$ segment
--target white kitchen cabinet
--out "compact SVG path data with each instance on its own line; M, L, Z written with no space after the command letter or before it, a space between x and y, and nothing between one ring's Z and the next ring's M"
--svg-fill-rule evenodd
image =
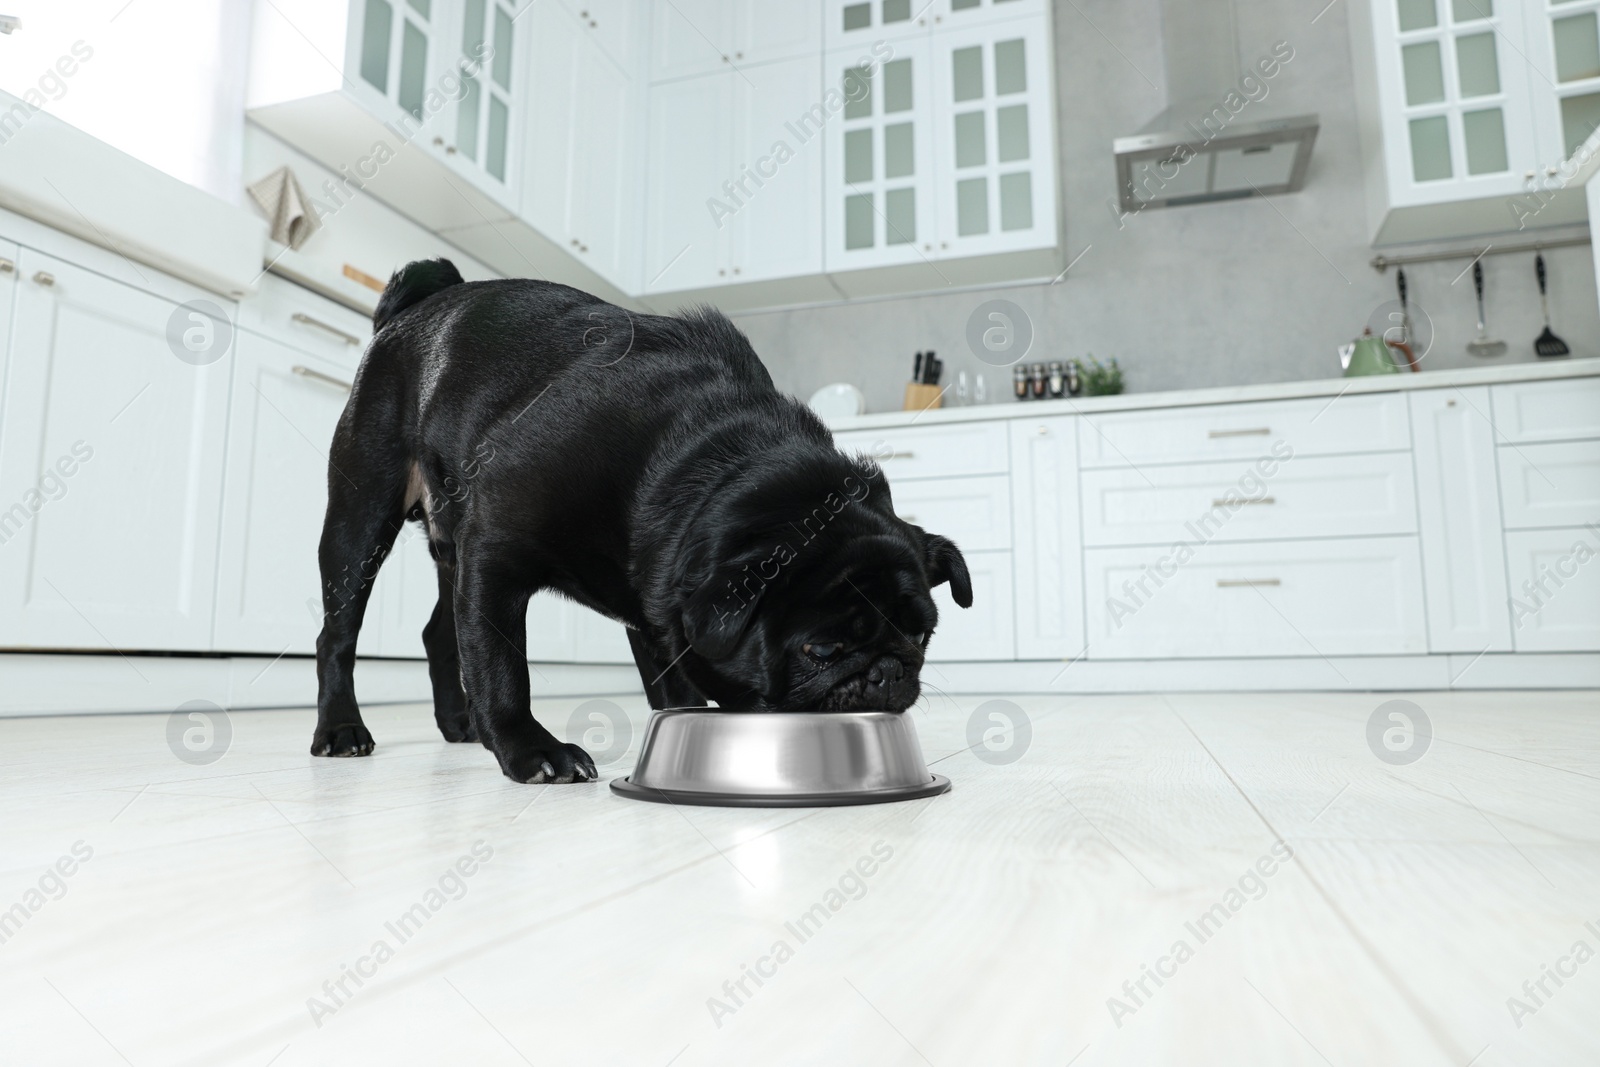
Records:
M1199 545L1187 560L1168 547L1088 549L1084 557L1090 659L1145 659L1209 657L1398 655L1428 651L1417 538L1395 537Z
M425 658L426 654L421 635L435 608L439 595L437 569L429 551L426 533L418 523L410 522L403 528L374 586L374 600L378 605L374 619L379 630L378 645L373 653L388 657Z
M825 0L825 33L828 46L869 45L876 42L921 35L943 29L964 29L975 25L1048 12L1047 0Z
M933 34L931 63L934 74L934 172L937 176L937 250L940 257L979 255L1052 245L1056 242L1053 131L1054 80L1051 67L1048 20L1042 17L974 25Z
M825 264L829 273L926 261L937 252L936 222L935 129L940 113L934 105L934 81L931 69L932 44L925 36L893 42L891 59L868 55L853 47L828 51L825 66L826 89L843 93L842 109L826 123L828 149L824 184Z
M646 292L664 292L814 274L822 269L821 233L823 149L822 125L807 115L822 93L816 60L800 58L679 80L651 87L650 143L653 179L649 186L644 278Z
M769 0L657 0L653 5L650 54L650 77L655 83L737 67L742 70L779 59L809 58L814 64L822 49L821 0L801 0L774 5Z
M896 481L891 485L895 512L902 519L955 542L963 552L1005 550L1011 547L1010 479L1006 474L988 476Z
M523 154L521 215L567 252L626 292L637 288L638 241L633 209L635 181L634 84L626 72L608 57L598 40L571 12L556 4L540 4L530 10L532 104L528 109Z
M955 605L948 583L937 587L932 593L940 619L926 649L928 662L1007 661L1017 658L1013 596L1012 553L1003 551L971 551L963 553L972 580L973 604L969 609Z
M0 500L6 509L0 517L0 646L203 650L210 649L229 378L235 358L229 339L232 306L150 271L144 275L155 295L27 247L18 253L11 356L0 426Z
M648 11L643 0L562 0L562 4L577 20L584 33L595 41L606 56L614 63L626 69L632 69L638 61L637 38L642 26L648 23Z
M1517 652L1575 652L1600 650L1600 533L1594 527L1506 532L1505 539L1509 573L1515 647Z
M1600 439L1500 447L1498 453L1504 521L1508 530L1600 524Z
M313 654L322 616L318 547L327 503L328 449L347 398L350 369L252 332L239 332L230 401L226 474L222 492L215 627L212 646L222 652ZM357 648L361 655L376 655L382 648L384 605L375 599L369 607Z
M875 430L846 431L834 434L835 447L845 452L864 455L878 464L894 486L904 480L1006 473L1010 468L1010 444L1006 425L998 422L966 422L940 426L893 426Z
M1505 444L1519 445L1537 442L1600 438L1600 378L1584 378L1573 380L1533 381L1491 386L1489 390L1493 406L1493 419L1498 439Z
M0 410L4 410L7 353L11 335L11 323L18 282L17 266L19 254L19 246L0 239ZM0 453L0 463L4 463L4 456Z
M1071 659L1084 653L1085 645L1082 546L1079 516L1078 451L1075 417L1057 415L1034 419L1022 418L1009 422L1015 583L1016 653L1018 659Z
M1552 0L1548 4L1532 0L1523 0L1536 140L1540 153L1540 163L1547 168L1570 159L1600 123L1600 0Z
M581 663L633 664L633 659L626 629L622 624L579 605L573 604L569 606L573 613L574 659Z
M253 5L246 104L249 118L325 165L347 175L354 184L436 231L512 218L517 205L519 107L526 97L526 44L513 0L275 0ZM494 50L485 63L476 50L481 40Z
M529 601L526 619L526 640L527 656L530 662L573 662L576 657L573 604L553 592L545 591L537 594Z
M1419 390L1408 396L1413 431L1418 510L1430 651L1476 654L1486 651L1509 652L1512 647L1495 459L1494 430L1489 419L1490 404L1487 386L1463 389Z

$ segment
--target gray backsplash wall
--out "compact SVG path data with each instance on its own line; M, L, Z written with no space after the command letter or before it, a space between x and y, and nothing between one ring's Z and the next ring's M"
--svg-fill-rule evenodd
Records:
M1379 307L1394 298L1395 275L1372 270L1345 4L1334 3L1315 20L1321 0L1237 0L1241 63L1252 64L1278 41L1288 41L1296 55L1272 82L1265 106L1320 114L1321 126L1305 190L1297 194L1150 211L1119 221L1109 204L1116 190L1111 140L1137 130L1165 105L1159 0L1061 0L1055 8L1060 166L1068 257L1083 256L1059 284L949 293L736 316L781 387L804 398L826 382L849 381L864 390L870 411L899 409L914 350L934 348L946 362L946 384L962 369L984 373L992 395L1009 403L1009 371L985 367L964 341L968 317L984 300L1007 298L1031 316L1036 338L1026 361L1117 356L1131 392L1338 376L1337 345L1354 338ZM1463 348L1476 330L1470 274L1453 283L1466 261L1407 267L1412 302L1424 309L1437 331L1423 369L1475 365ZM1532 341L1542 327L1531 253L1484 258L1489 329L1511 345L1502 362L1533 360ZM1580 357L1600 354L1600 310L1590 249L1580 246L1548 252L1554 327Z

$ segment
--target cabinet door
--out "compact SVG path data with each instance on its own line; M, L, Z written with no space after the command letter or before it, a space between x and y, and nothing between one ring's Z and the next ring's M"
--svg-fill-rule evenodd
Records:
M405 113L418 120L423 118L426 96L447 58L443 45L444 21L453 7L445 0L354 0L350 4L350 39L347 49L354 75L344 81L377 114Z
M19 252L18 246L5 241L0 241L0 410L4 410L7 356L10 341L13 306L17 293L19 275L17 271ZM0 464L5 463L5 456L0 453Z
M714 74L665 84L652 89L650 105L650 179L647 183L648 219L642 277L644 292L651 293L706 287L726 280L723 229L734 209L722 184L731 181L731 138L727 119L733 105L733 75Z
M632 223L636 169L632 164L634 137L631 79L607 58L593 41L584 41L579 53L573 100L576 104L573 145L568 248L578 259L627 292L637 290L638 232Z
M437 570L428 547L426 533L420 524L407 522L375 583L374 598L380 602L382 612L381 653L384 657L423 659L426 655L421 634L433 614L439 596Z
M1013 531L1015 548L1017 655L1019 659L1070 659L1082 654L1085 644L1082 555L1080 529L1076 431L1073 415L1013 420L1010 425Z
M563 0L576 17L581 27L611 61L624 69L633 69L640 59L635 44L643 10L641 0Z
M841 91L845 97L841 110L824 122L803 124L804 131L825 124L828 150L825 157L825 268L831 272L926 261L936 252L933 172L932 77L929 68L930 47L926 37L896 41L889 60L881 62L855 48L830 51L826 59L824 92Z
M578 608L571 602L548 591L534 595L528 604L526 648L529 662L567 663L575 660L574 615Z
M1486 386L1460 390L1420 390L1409 395L1414 441L1418 511L1430 651L1469 653L1512 650L1505 567L1501 538L1501 510L1495 463L1494 430L1489 421L1490 399Z
M819 132L802 141L793 131L793 123L821 98L821 71L815 55L747 67L732 80L738 96L734 181L742 183L749 196L729 221L728 279L747 281L815 274L822 272L823 137Z
M214 645L217 651L302 654L314 652L322 614L317 550L326 506L329 444L348 392L322 379L295 372L299 368L348 382L349 371L254 334L239 334L230 403L227 458L219 547L217 603Z
M814 69L822 50L822 0L792 0L776 5L767 0L734 0L735 46L732 62L747 66L787 58L808 58ZM817 102L814 97L807 105Z
M516 102L527 97L521 37L513 20L518 12L509 0L458 0L458 6L439 3L439 17L459 20L450 36L452 65L461 69L460 98L446 108L453 111L446 125L453 130L453 140L446 149L446 159L475 184L511 207L515 205L516 157L514 139L520 119Z
M625 628L622 624L581 606L573 605L574 658L577 662L631 664L633 659Z
M1055 245L1056 241L1052 117L1053 82L1049 57L1048 20L1038 17L933 34L933 57L936 126L934 131L935 171L939 177L937 200L938 254L945 258Z
M1517 652L1555 652L1600 651L1600 549L1600 538L1593 527L1506 532L1505 541L1512 597L1510 606L1514 619L1515 645Z
M24 249L19 256L11 364L0 422L0 508L0 643L7 646L200 650L210 649L231 348L201 365L207 350L231 336L231 325L46 255ZM209 304L226 318L232 309Z
M572 150L574 130L580 104L576 97L576 74L582 34L575 18L558 4L536 3L524 17L529 23L529 99L525 111L521 169L521 199L519 215L550 238L564 245L570 238L570 203L572 175L575 167Z
M1406 206L1494 196L1511 196L1524 192L1524 174L1539 162L1529 84L1544 80L1531 72L1521 4L1432 0L1418 3L1372 0L1378 90L1383 112L1383 136L1391 205Z
M653 19L650 34L650 77L653 83L727 70L734 58L736 30L733 6L724 0L655 0L652 6Z
M927 36L932 20L929 0L823 0L823 34L826 47L865 50L880 41L897 41L908 37Z
M964 29L972 26L1025 16L1048 13L1048 0L932 0L927 9L934 29Z
M1539 168L1545 180L1542 188L1551 188L1551 170L1570 158L1600 123L1600 0L1554 0L1550 3L1530 2L1524 5L1528 53L1528 81L1531 86Z
M1014 631L1012 554L1008 552L965 552L964 556L972 579L973 606L965 609L955 604L947 584L934 589L933 596L939 615L939 622L929 642L927 658L931 662L974 661L1008 661L1017 658Z

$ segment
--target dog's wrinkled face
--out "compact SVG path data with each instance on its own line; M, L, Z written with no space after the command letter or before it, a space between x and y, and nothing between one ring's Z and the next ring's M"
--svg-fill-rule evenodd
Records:
M765 537L717 566L714 579L685 599L683 614L684 636L697 655L689 670L696 687L724 708L772 711L903 711L918 699L925 648L938 620L930 589L948 580L956 603L966 608L972 601L969 573L955 544L894 517L885 492L882 506L850 501L833 522L799 545L796 538Z

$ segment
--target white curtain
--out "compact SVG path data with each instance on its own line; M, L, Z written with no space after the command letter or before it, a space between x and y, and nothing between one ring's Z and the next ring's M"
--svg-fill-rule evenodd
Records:
M247 69L251 0L0 0L0 13L19 16L22 28L0 38L0 88L165 172L231 202L241 202L244 85Z

